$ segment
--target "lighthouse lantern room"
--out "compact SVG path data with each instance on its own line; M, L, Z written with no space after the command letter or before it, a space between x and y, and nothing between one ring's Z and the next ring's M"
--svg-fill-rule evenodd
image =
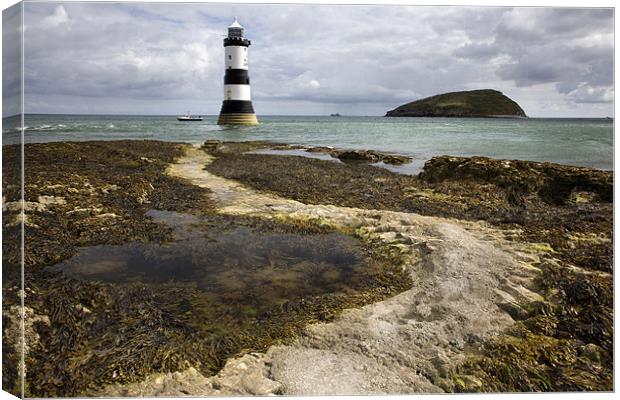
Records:
M235 20L228 28L228 36L224 39L225 57L224 98L218 121L218 125L257 125L258 121L253 108L251 100L251 96L250 83L248 71L248 51L251 41L244 37L244 28L240 25L235 16Z

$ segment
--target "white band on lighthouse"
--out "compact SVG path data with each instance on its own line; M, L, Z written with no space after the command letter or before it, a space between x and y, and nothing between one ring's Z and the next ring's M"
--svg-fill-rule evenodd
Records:
M225 46L225 63L226 69L248 69L248 47L244 46Z
M238 84L234 85L224 85L224 100L238 100L251 101L251 92L250 85L242 84Z

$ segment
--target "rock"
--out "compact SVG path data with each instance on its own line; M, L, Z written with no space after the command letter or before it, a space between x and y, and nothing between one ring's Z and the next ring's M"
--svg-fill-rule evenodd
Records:
M107 194L111 192L119 189L119 186L114 184L108 184L110 185L105 185L100 188L101 192L105 194Z
M397 232L392 232L387 232L379 234L378 236L382 241L390 243L395 241L397 237Z
M504 291L499 289L495 289L495 292L499 299L497 303L498 307L502 310L507 313L515 320L522 320L528 317L528 313L518 302L512 295Z
M366 225L367 225L367 223L364 219L354 216L351 217L351 218L347 220L347 226L355 229L360 228Z
M65 212L66 215L71 215L75 214L80 215L98 215L104 209L97 207L81 207L77 206L72 210Z
M381 155L373 151L369 150L346 150L348 151L333 152L332 157L335 153L337 158L344 161L356 161L373 162L377 162L381 160Z
M221 371L213 377L206 377L195 369L191 367L183 371L153 374L140 381L126 384L111 384L89 394L89 396L106 397L147 397L164 396L168 397L191 396L261 396L279 394L282 388L281 384L267 377L266 367L263 359L265 355L254 353L229 360Z
M304 147L300 145L290 144L274 144L271 146L271 149L276 150L295 150L304 149Z
M596 200L595 197L594 193L582 192L573 192L570 197L569 201L573 203L591 203Z
M43 195L44 196L38 196L38 199L37 199L39 203L45 206L59 204L57 205L62 205L66 204L66 201L64 197L60 197Z
M441 377L445 377L448 375L450 368L450 361L442 350L436 349L436 355L429 360L437 372Z
M455 92L441 94L426 98L402 105L393 110L387 112L385 117L507 117L526 118L526 114L518 104L503 94L499 91L490 89Z
M339 149L337 150L329 146L317 146L317 147L306 148L306 152L317 153L324 153L329 154L333 157L345 161L351 160L352 161L377 162L381 161L387 164L400 165L413 161L410 157L393 154L384 154L380 152L372 150L345 150Z
M321 153L330 153L335 150L333 149L335 148L328 146L316 146L318 147L313 147L306 149L306 152L310 152L312 153L316 152Z
M482 381L478 378L472 375L459 375L456 379L457 391L462 392L479 392L483 385Z
M547 203L557 205L562 205L574 199L573 192L577 193L579 199L586 198L585 193L593 193L600 202L613 202L613 172L581 167L568 166L559 164L517 160L501 160L484 157L462 157L440 156L433 158L426 162L418 178L429 183L437 183L445 181L470 181L482 184L491 184L507 189L510 203L518 202L525 196L536 194Z
M117 384L108 385L93 392L87 393L88 397L92 396L97 397L146 397L165 396L169 397L190 396L203 396L220 394L213 387L210 381L194 368L190 367L189 369L170 373L160 373L149 376L144 380L127 384Z
M3 205L3 211L21 211L23 207L23 212L30 212L34 211L37 212L41 212L45 210L45 204L37 202L25 201L24 202L18 201L13 202L5 202Z
M217 151L220 146L222 145L222 141L213 139L210 139L205 141L201 147L201 148L205 149L209 151Z
M396 155L383 155L382 159L380 160L387 164L398 165L409 163L412 161L412 158L406 156Z
M515 302L506 302L500 303L498 305L499 308L507 313L516 321L523 320L528 317L528 312Z
M264 354L252 353L239 358L229 360L222 371L213 379L213 385L221 390L223 394L229 394L252 395L262 396L279 393L281 389L281 384L267 377L267 372L263 360Z
M114 213L105 213L97 215L97 218L119 218L117 217L119 216Z
M38 314L30 307L11 306L7 309L3 310L3 337L5 342L3 344L3 351L10 352L14 354L22 354L27 360L31 351L39 346L40 338L36 325L37 323L41 323L45 325L49 328L51 324L49 317L45 315ZM27 371L28 362L24 366L20 358L18 369L23 369L23 373L27 376L28 370ZM24 296L24 292L20 290L20 297ZM22 334L24 340L22 343ZM23 326L22 323L22 316L23 318Z

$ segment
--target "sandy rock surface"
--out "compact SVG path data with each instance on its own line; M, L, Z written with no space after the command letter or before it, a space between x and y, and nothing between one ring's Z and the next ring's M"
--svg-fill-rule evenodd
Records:
M531 281L540 271L531 264L539 259L532 251L505 238L510 233L494 229L485 224L396 212L358 209L325 205L311 205L257 192L232 181L211 174L202 168L213 158L197 148L190 148L185 156L169 168L168 173L188 180L196 185L210 188L221 213L254 215L275 218L320 219L336 226L354 228L359 236L388 243L393 249L409 256L406 268L414 282L412 288L385 301L345 311L332 322L310 325L302 336L291 345L271 347L265 354L251 354L232 360L215 377L207 378L193 369L170 374L156 374L139 383L105 388L101 394L122 396L195 395L252 395L279 394L296 395L429 393L442 391L431 382L465 357L467 347L498 333L513 323L523 304L540 299Z
M247 395L265 395L277 393L281 390L281 384L268 378L266 365L262 354L252 353L239 358L228 361L225 367L218 375L207 378L195 369L191 368L181 372L155 374L142 381L124 385L110 385L94 393L94 396L119 397L166 396L172 397L193 396L224 396Z

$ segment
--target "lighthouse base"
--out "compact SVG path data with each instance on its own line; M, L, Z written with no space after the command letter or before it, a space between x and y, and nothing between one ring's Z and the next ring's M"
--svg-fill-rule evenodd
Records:
M251 100L223 100L222 106L218 120L218 125L257 125L258 122Z
M220 114L217 123L219 125L258 125L258 120L255 114L243 113L228 113L224 114Z

